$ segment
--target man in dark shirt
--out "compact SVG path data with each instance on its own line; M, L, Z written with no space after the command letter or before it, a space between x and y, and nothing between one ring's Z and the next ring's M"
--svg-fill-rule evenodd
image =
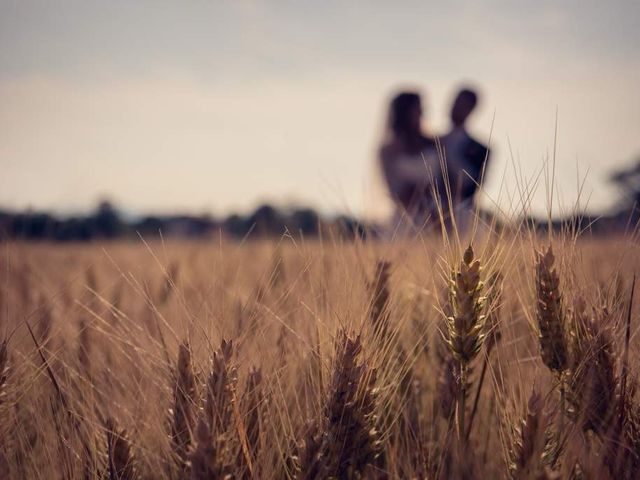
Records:
M482 178L484 168L489 156L489 149L484 145L470 136L466 129L465 124L468 118L476 107L478 98L476 93L469 89L463 89L457 95L454 101L451 112L452 129L441 140L446 162L448 182L451 198L458 227L466 228L469 218L473 211L474 205L474 197Z

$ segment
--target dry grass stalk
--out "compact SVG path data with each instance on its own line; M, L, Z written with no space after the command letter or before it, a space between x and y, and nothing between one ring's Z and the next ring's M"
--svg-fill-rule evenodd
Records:
M487 283L487 312L485 326L485 348L488 356L491 351L500 340L502 336L500 321L502 307L503 287L503 275L499 272L494 272L490 277Z
M0 343L0 406L1 408L6 396L6 385L8 377L9 370L8 347L8 343L6 339Z
M424 355L425 360L429 361L429 339L426 334L427 330L426 326L430 325L430 314L432 310L432 306L430 300L422 292L416 291L411 294L411 312L410 321L412 333L417 336L420 340L416 346L418 355Z
M11 478L11 469L9 461L5 448L0 441L0 478L7 478L7 479Z
M36 327L37 334L42 348L49 348L49 344L51 339L54 319L53 314L53 307L47 298L43 294L38 302L41 308L41 314L37 320Z
M370 309L370 317L373 327L374 337L383 342L389 329L389 302L390 294L389 290L390 262L379 260L376 265L374 280L368 284L369 289L372 295Z
M79 320L78 345L77 355L79 364L88 377L91 377L91 360L92 342L91 327L84 316Z
M6 395L6 386L8 378L9 369L7 340L5 338L0 345L0 478L9 478L10 472L9 462L7 456L7 452L5 439L7 422L4 414L3 405Z
M95 265L91 264L85 271L85 279L86 287L92 292L98 292L99 288L96 270Z
M180 266L178 262L172 262L169 267L168 271L166 272L164 280L162 286L158 295L158 301L160 305L164 304L168 301L176 287L178 280L180 270Z

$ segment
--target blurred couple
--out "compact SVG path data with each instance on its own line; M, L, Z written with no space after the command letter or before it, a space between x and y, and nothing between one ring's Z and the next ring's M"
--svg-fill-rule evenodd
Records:
M470 136L466 127L467 120L477 105L479 95L471 89L461 89L453 102L450 115L451 130L441 137L432 137L423 130L423 112L421 96L415 92L401 92L393 98L389 108L387 132L379 151L379 159L390 197L395 205L392 229L392 236L416 234L426 230L437 231L441 228L463 235L471 225L475 209L474 198L479 187L489 155L487 147Z

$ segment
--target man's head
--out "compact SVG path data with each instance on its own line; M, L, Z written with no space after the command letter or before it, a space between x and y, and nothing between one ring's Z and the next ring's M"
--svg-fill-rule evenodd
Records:
M477 103L477 95L473 90L467 89L462 89L455 98L451 112L451 117L452 123L456 126L463 126L468 117L474 109Z

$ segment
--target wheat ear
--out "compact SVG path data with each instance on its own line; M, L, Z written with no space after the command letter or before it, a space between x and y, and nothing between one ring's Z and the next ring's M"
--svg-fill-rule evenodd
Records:
M232 341L222 340L220 347L214 352L211 369L207 382L207 392L202 417L199 421L196 430L196 442L190 456L191 462L191 477L195 479L216 478L226 478L222 474L226 475L234 471L234 463L239 459L245 464L246 458L238 455L239 449L232 435L239 420L237 412L236 393L238 379L237 366L232 360L234 349ZM240 465L239 469L251 470L249 461L246 465ZM238 442L244 443L241 437Z
M541 396L534 390L529 399L525 417L515 431L515 439L509 451L510 456L509 471L511 478L516 480L523 479L538 479L542 480L556 478L556 474L551 470L559 452L554 440L548 428L549 424L549 416L544 410L544 402Z
M183 342L179 347L178 358L173 393L174 399L172 412L172 428L171 435L172 445L178 465L179 470L184 474L187 469L188 453L191 443L192 433L194 428L195 416L196 394L196 384L192 366L191 351L188 342Z
M475 259L473 250L470 245L464 253L459 269L453 273L450 282L450 295L452 311L452 315L447 318L447 328L448 334L447 343L450 351L458 366L458 383L457 414L458 436L461 440L465 438L465 419L466 399L469 383L468 376L470 364L477 355L482 347L484 336L484 311L485 299L482 295L483 285L480 277L481 267L479 260Z
M377 393L375 385L376 379L375 370L357 360L361 350L360 336L351 340L344 332L340 332L336 340L336 356L329 396L323 410L323 414L318 425L310 425L308 429L298 478L307 480L330 478L361 478L368 475L380 453L381 444L377 427L376 404Z
M536 278L537 300L537 316L539 331L540 352L543 363L556 375L561 376L568 366L568 359L565 322L559 278L554 265L555 259L550 245L545 253L536 252Z
M119 429L114 419L111 418L107 420L106 428L108 452L108 471L110 480L133 480L139 477L134 466L134 460L131 445L124 430Z

